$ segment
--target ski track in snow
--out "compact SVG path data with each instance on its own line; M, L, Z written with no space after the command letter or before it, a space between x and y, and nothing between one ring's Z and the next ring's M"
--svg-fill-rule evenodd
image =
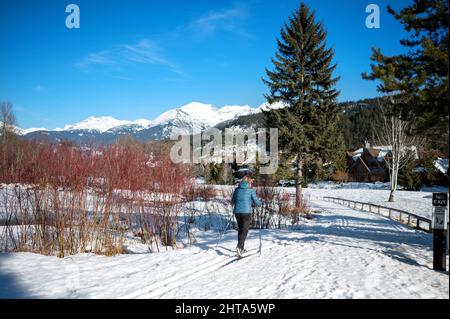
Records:
M184 273L178 274L166 280L157 283L148 287L146 287L131 294L121 297L125 299L136 298L144 299L154 298L162 295L169 291L182 286L197 278L215 271L226 266L236 262L243 262L237 257L229 256L233 258L221 258L218 260L213 261L194 268ZM266 247L266 249L274 246L277 244L271 244L270 246Z
M264 230L262 251L239 261L233 256L236 240L236 231L226 232L216 250L217 232L203 232L199 237L199 242L191 247L151 254L132 254L110 257L81 254L62 259L29 253L16 253L0 254L0 297L79 298L225 298L229 299L248 298L449 298L449 274L432 271L432 238L429 234L412 229L383 217L321 200L312 200L312 208L319 211L312 220L303 220L297 230ZM257 252L259 245L258 230L250 230L246 247Z

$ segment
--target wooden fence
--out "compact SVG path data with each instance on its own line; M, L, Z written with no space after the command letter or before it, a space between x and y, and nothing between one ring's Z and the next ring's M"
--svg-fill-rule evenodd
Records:
M357 209L380 215L407 225L426 232L431 232L431 220L421 216L414 214L410 213L406 211L394 208L368 203L356 201L341 198L325 196L323 198L324 200L350 207L354 209Z

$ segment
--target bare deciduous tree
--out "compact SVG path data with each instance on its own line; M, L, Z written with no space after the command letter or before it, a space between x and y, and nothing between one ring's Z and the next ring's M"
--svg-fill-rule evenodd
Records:
M16 122L14 114L12 108L12 104L9 102L0 102L0 168L0 175L12 168L12 164L16 157L16 149L17 135Z
M1 132L1 136L6 137L9 133L13 132L14 134L15 130L15 127L16 121L12 108L12 104L9 102L0 102L0 114L1 128L0 126Z
M410 118L407 119L396 111L395 113L395 104L398 103L397 97L391 96L379 105L382 114L381 119L382 123L380 132L375 132L375 134L377 141L380 145L386 146L389 151L388 155L385 158L385 162L389 170L390 184L390 193L388 201L393 203L394 199L394 194L397 188L398 182L398 174L401 168L405 166L409 162L417 158L417 148L422 142L420 138L416 135L411 134L414 123L414 119Z

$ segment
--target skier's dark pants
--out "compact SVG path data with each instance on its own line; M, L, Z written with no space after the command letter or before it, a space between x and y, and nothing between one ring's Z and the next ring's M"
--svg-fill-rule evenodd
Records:
M238 243L237 247L241 249L242 250L244 250L244 246L245 242L251 222L252 218L252 214L241 214L237 213L235 215L238 226Z

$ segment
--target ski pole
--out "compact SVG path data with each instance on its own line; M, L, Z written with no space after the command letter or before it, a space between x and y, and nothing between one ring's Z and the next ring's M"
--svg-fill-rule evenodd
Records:
M259 253L261 257L262 251L262 241L261 237L262 225L262 209L263 209L261 205L260 212L260 221L259 238Z

